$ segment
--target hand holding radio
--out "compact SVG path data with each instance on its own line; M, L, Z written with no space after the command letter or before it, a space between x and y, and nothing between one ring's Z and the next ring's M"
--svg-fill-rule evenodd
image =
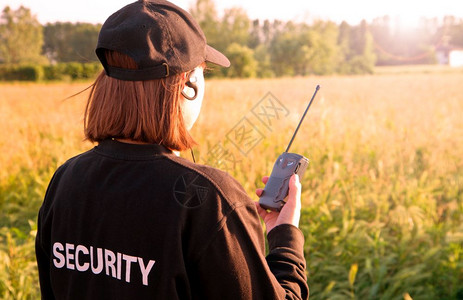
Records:
M290 224L294 226L298 227L299 225L301 206L301 185L297 174L293 174L290 179L288 185L289 189L287 201L283 207L280 212L269 210L262 208L257 202L256 205L257 209L260 216L263 220L266 226L267 233L271 231L275 227L279 225L286 224ZM264 189L257 189L256 194L260 197ZM265 176L262 180L265 185L268 181L269 177Z
M303 156L295 153L290 153L288 152L301 125L320 87L318 84L314 93L299 123L285 152L282 153L275 162L272 172L265 187L260 196L259 203L261 208L274 211L280 211L286 203L286 198L288 194L288 187L290 179L293 174L298 174L301 179L308 165L309 160Z

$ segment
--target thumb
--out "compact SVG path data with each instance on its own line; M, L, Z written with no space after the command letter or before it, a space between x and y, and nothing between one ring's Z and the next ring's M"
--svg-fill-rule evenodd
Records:
M276 225L285 224L291 224L297 227L299 226L300 215L301 205L301 185L299 181L299 178L297 174L293 174L289 181L289 191L287 201L280 212Z
M299 179L299 175L297 174L293 174L290 179L289 182L289 190L287 202L286 204L289 204L288 203L296 209L300 210L301 206L301 185Z

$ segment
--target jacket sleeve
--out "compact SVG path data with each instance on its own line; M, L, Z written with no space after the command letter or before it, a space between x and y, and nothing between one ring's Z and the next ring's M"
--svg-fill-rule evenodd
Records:
M309 292L305 270L306 270L306 263L303 252L304 241L304 237L301 231L296 227L285 223L274 228L268 233L269 253L266 258L271 271L281 285L285 290L290 291L289 295L300 295L300 299L308 299L309 295Z
M191 285L200 289L194 293L205 299L308 299L308 289L305 271L305 260L303 254L303 235L296 227L283 225L274 228L269 236L269 255L265 258L264 237L260 221L254 204L250 203L234 209L227 215L221 227L202 253L194 269L198 272L193 280L198 281Z

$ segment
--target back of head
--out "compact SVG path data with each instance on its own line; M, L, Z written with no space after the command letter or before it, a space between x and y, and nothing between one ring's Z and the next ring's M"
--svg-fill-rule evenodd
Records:
M161 144L172 150L184 150L192 147L195 143L186 128L181 109L181 92L185 84L185 73L206 62L228 67L231 63L223 54L208 45L205 36L198 24L188 12L165 0L139 0L122 8L110 16L102 26L97 43L96 53L105 70L97 77L88 100L85 115L85 135L88 140L95 142L110 138L127 139L140 142Z
M126 81L107 76L104 70L96 80L89 97L85 113L85 137L92 142L99 142L108 138L125 139L146 143L161 144L170 149L181 151L192 147L195 143L185 125L180 104L181 94L184 84L181 75L174 75L158 79L139 81ZM133 59L126 55L118 52L107 50L105 55L108 65L129 70L137 70L138 66Z

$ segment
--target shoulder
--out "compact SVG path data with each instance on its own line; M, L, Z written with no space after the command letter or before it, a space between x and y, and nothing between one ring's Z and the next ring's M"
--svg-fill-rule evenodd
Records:
M91 149L84 152L74 156L68 159L56 169L54 176L54 177L58 177L64 173L65 173L67 169L71 168L82 160L84 160L93 155L93 150L95 149Z
M194 177L199 179L204 184L206 184L213 188L217 194L227 201L230 206L234 208L245 205L254 205L253 202L247 194L242 186L239 182L226 172L209 166L193 163L185 159L177 157L169 157L170 161L183 167L187 173L191 173Z
M95 160L95 155L94 148L91 149L76 155L68 159L63 163L57 167L49 183L49 189L54 187L58 187L63 181L70 180L74 180L85 177L87 168L90 162Z

